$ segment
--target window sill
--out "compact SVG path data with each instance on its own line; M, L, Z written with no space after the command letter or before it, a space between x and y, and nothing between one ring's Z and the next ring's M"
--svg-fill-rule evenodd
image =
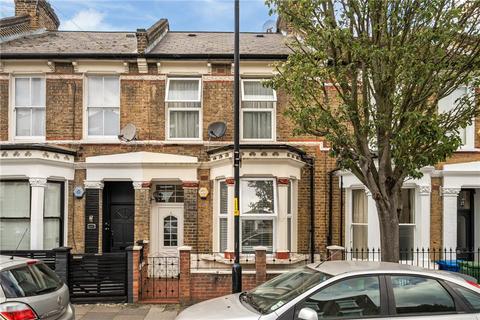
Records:
M462 147L458 149L456 149L458 150L454 152L460 153L465 152L465 153L472 152L480 152L480 148L470 147Z
M204 141L201 139L169 139L164 141L164 144L204 144Z
M19 137L15 137L13 138L13 142L32 143L41 143L46 142L46 137L44 136L21 136Z

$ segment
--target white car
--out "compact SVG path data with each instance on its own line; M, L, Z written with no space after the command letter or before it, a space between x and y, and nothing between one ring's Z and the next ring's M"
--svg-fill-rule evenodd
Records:
M449 272L428 270L412 266L391 263L373 262L330 261L318 264L312 264L283 274L250 291L226 296L199 303L188 308L178 315L177 320L254 320L306 320L329 319L420 319L424 320L437 319L449 319L480 320L480 287L473 278Z

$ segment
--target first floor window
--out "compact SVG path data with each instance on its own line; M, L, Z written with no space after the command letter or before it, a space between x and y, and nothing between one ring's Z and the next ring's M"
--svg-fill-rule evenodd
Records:
M118 76L90 76L87 78L88 84L87 110L88 116L88 136L115 136L119 134L120 128L120 81Z
M46 105L45 100L46 91L45 86L45 79L40 77L15 77L14 82L14 100L15 136L18 137L45 137L45 109Z
M275 188L276 187L274 179L242 179L240 184L241 188L241 243L243 252L252 252L255 246L265 246L269 252L273 252L273 240L274 220L276 216Z
M44 243L44 249L52 249L62 245L62 229L63 221L62 223L63 213L63 183L59 182L48 182L45 191L44 214L44 231L43 235Z
M168 136L172 139L200 139L200 122L201 100L201 80L197 78L168 78L166 97L166 106L168 114Z
M402 209L399 216L399 236L400 258L405 259L412 260L412 251L414 248L415 220L414 200L415 190L413 189L402 189Z
M367 197L363 189L356 190L352 190L352 218L351 229L352 247L355 255L361 255L361 251L368 249L368 214Z
M30 185L28 181L0 181L0 250L14 250L18 248L20 250L26 250L30 248Z
M242 125L243 139L260 140L271 140L273 139L275 111L276 105L276 94L274 90L265 86L261 80L245 79L242 82L242 101L241 105L242 113Z
M461 86L456 89L449 95L439 100L438 105L439 112L450 112L455 108L459 106L463 105L463 99L468 96L468 86ZM473 145L468 145L471 139L473 143L473 136L470 140L467 133L468 132L467 128L458 128L459 135L463 146L473 147Z

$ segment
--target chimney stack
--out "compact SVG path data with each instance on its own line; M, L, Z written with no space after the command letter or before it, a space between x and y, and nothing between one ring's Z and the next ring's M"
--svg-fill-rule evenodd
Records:
M54 31L59 29L60 22L56 14L50 4L45 0L14 0L15 4L15 16L17 17L26 16L30 17L30 30L42 29L44 28L49 31Z

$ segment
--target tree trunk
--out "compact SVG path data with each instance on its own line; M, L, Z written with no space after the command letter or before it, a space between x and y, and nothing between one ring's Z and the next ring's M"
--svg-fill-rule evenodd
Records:
M393 262L398 263L400 258L399 237L399 208L401 211L401 189L397 189L390 197L386 198L376 199L376 205L379 219L381 250L381 259L385 262Z

